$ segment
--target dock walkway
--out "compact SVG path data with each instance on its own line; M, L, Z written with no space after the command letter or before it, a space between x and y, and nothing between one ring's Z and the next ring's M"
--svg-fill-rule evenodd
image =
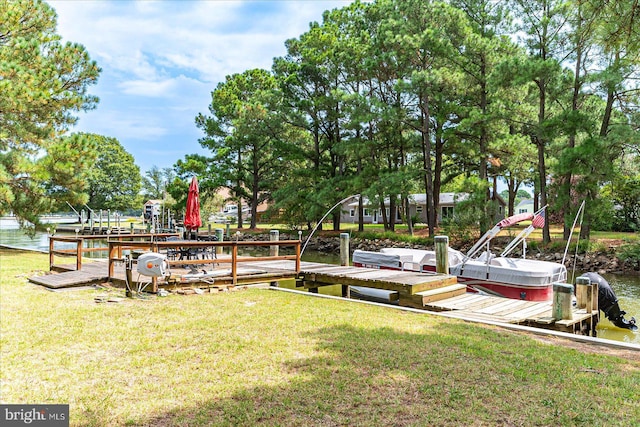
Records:
M74 287L78 287L108 281L108 270L107 263L103 261L95 261L97 262L85 263L80 270L75 270L75 265L67 265L63 266L64 272L31 277L28 280L33 283L52 289L56 289Z
M572 313L572 319L558 320L552 316L552 301L539 302L509 299L493 296L468 293L463 295L434 302L425 305L425 309L431 311L447 311L451 316L466 320L472 320L516 324L556 330L566 332L588 334L595 330L599 314L597 310L590 312L584 309L573 308Z
M390 291L390 300L402 306L424 309L430 311L447 311L449 315L460 319L525 325L568 332L588 334L594 330L598 320L598 311L588 312L574 308L571 320L557 320L552 317L552 307L550 302L534 302L468 293L465 285L458 284L455 276L440 274L429 274L406 271L344 266L307 262L300 262L300 271L296 273L295 262L289 260L237 262L236 277L232 277L232 269L225 263L202 271L202 275L190 273L187 269L172 268L170 276L157 282L158 288L173 290L188 287L210 288L259 283L275 283L284 280L296 280L296 287L302 287L314 293L322 286L341 285L343 296L349 296L350 285ZM29 278L32 282L51 288L78 286L109 280L118 286L125 283L124 263L117 263L113 276L109 277L107 263L102 260L83 264L81 271L75 271L75 265L69 265L67 272Z

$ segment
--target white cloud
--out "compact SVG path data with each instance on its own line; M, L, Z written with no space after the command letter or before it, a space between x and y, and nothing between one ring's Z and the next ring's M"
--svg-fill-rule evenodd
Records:
M307 31L310 21L321 21L324 10L347 5L350 1L331 0L297 1L141 1L50 0L49 4L58 12L58 32L64 39L82 44L103 70L98 85L89 89L102 99L97 109L81 116L80 125L75 129L117 137L136 158L143 170L153 165L164 167L172 166L177 159L198 149L197 140L202 134L195 126L194 119L199 112L207 113L211 90L228 75L254 68L270 69L274 57L286 54L284 42Z

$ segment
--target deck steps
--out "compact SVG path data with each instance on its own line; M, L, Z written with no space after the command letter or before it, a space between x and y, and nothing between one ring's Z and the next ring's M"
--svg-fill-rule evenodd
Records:
M445 286L418 292L413 295L412 302L420 308L424 308L424 306L430 303L447 299L466 294L466 285L460 284L452 284Z

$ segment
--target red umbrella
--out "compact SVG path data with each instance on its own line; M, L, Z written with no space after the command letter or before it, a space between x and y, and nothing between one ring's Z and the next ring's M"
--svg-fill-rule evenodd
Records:
M199 193L198 182L195 175L192 179L189 189L186 205L186 210L184 222L185 227L189 230L195 229L197 230L202 224L200 213Z

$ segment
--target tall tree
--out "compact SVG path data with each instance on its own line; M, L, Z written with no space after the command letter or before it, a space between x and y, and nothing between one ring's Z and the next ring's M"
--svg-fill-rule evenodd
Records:
M133 156L127 152L117 139L94 134L87 134L86 137L92 140L100 148L96 161L89 170L87 179L89 198L88 204L93 210L100 209L123 210L138 207L141 203L139 196L141 185L141 176L139 167L135 164Z
M212 161L213 170L218 176L228 178L225 185L234 193L238 207L238 227L242 229L242 200L248 200L251 208L251 228L256 226L258 205L269 198L274 181L282 175L282 158L280 146L287 137L288 128L276 114L278 99L275 94L276 80L267 70L256 69L226 77L225 82L219 84L212 94L212 102L209 108L210 116L198 115L195 122L205 133L205 137L200 139L201 146L211 149L214 155Z
M285 102L284 106L289 123L306 131L310 136L303 141L307 143L297 147L297 154L302 157L301 170L297 171L304 180L304 187L300 188L306 200L304 211L309 225L323 216L327 210L346 195L345 174L347 166L347 160L344 148L345 97L343 57L339 51L342 21L335 13L325 12L322 24L315 22L310 25L310 29L297 39L286 40L287 55L274 61L274 73L278 77ZM339 229L339 212L334 211L333 223L334 229Z
M86 138L75 138L64 140L58 138L78 119L72 113L94 108L99 99L86 93L88 86L96 82L100 71L83 46L73 43L62 43L60 36L56 34L56 15L53 9L41 0L0 1L0 213L13 212L20 221L27 220L39 227L38 215L50 211L60 202L67 201L74 203L83 201L82 191L85 183L78 179L58 180L62 176L81 176L86 159L78 153L87 153L91 147ZM65 166L65 172L59 175L61 166L54 164L53 159L60 160ZM67 157L63 150L69 150Z
M529 137L537 149L538 165L538 186L541 205L548 205L547 181L549 177L546 162L549 148L557 135L555 128L558 112L555 107L560 98L567 95L567 87L561 63L558 59L562 54L567 41L566 26L566 3L561 0L513 0L517 8L516 14L520 19L520 29L525 35L525 43L530 56L526 62L514 61L518 66L511 69L503 69L503 72L510 73L515 84L523 84L527 81L532 82L535 88L531 101L537 104L537 118L528 124ZM550 242L549 221L546 221L543 231L543 242Z
M150 199L162 199L164 198L167 186L175 179L175 173L172 168L165 168L161 169L154 165L142 176L142 182L143 194Z

